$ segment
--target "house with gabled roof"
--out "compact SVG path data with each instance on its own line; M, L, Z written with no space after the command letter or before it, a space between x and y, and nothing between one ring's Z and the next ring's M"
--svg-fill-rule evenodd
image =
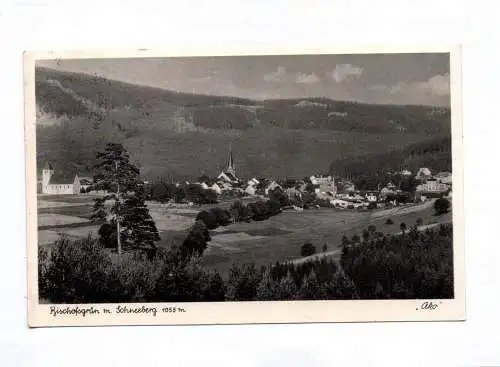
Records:
M425 180L431 177L432 174L430 169L424 167L419 169L416 175L416 179L421 180Z
M58 195L72 195L80 193L81 186L80 179L76 172L71 172L67 171L63 172L56 172L52 165L48 161L42 170L42 182L41 189L43 194Z

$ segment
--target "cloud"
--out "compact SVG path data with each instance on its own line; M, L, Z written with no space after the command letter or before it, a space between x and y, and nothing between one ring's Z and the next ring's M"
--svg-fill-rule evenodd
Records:
M448 96L450 93L450 77L448 73L444 74L439 74L430 78L426 83L422 83L421 87L429 90L435 94L439 96Z
M359 78L361 75L364 69L359 67L357 67L351 64L337 64L334 69L331 73L331 77L338 83L352 77Z
M296 80L295 78L296 83L309 84L313 84L319 82L320 79L318 77L315 73L308 74L300 73L298 75L297 73Z
M403 82L393 85L386 86L384 85L377 85L372 87L373 90L387 92L392 95L400 94L409 95L415 95L428 94L440 97L449 96L450 92L450 81L448 72L447 74L439 74L432 77L425 81L407 83Z
M276 71L272 72L268 74L264 75L264 80L270 82L282 82L286 81L287 77L287 73L285 68L281 66L279 66Z

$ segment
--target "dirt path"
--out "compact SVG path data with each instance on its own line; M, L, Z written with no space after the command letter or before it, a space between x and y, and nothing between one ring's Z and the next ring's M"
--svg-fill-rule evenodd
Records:
M299 264L304 263L310 261L318 260L324 257L331 257L339 255L342 250L341 248L330 251L320 253L305 257L294 259L295 260L286 261L286 263ZM447 224L452 222L447 220L446 222L436 223L421 226L416 230L420 231L424 231L431 228L438 226L442 224ZM403 233L397 232L395 233L390 233L390 235L400 235Z

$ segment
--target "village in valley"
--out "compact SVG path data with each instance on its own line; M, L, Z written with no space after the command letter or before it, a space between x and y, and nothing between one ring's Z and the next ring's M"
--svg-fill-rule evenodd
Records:
M358 189L349 178L315 174L301 179L274 179L262 177L240 178L233 152L229 150L226 168L211 180L206 174L194 180L168 183L141 179L141 184L147 194L148 207L162 237L161 243L166 244L174 238L181 242L199 217L200 212L217 207L225 208L231 216L223 228L211 228L211 238L204 258L210 266L212 262L217 270L226 269L239 258L255 261L286 261L301 262L313 257L324 255L338 255L343 235L356 236L368 225L385 226L387 234L399 231L399 223L407 220L409 228L416 220L423 229L451 221L451 214L434 218L432 205L437 198L444 197L451 201L452 191L452 172L434 172L425 166L414 173L406 169L385 172L384 181L378 182L376 188ZM58 172L49 161L42 168L38 184L39 210L39 244L50 245L62 235L76 239L97 234L99 227L91 220L94 199L107 193L96 189L92 177L68 172ZM247 204L268 202L272 200L280 202L279 214L266 221L249 222L238 218L231 210L237 202ZM299 249L307 242L316 242L315 251L304 256ZM393 221L398 225L390 227L386 224ZM285 248L273 248L277 245Z
M232 151L230 151L226 168L214 180L202 175L199 180L178 182L173 183L176 187L181 188L194 185L204 191L214 193L218 201L222 198L231 198L262 199L269 198L273 192L280 191L287 196L294 210L302 210L309 207L317 207L324 206L342 209L374 209L403 204L424 202L429 199L445 196L451 198L452 188L452 173L445 171L434 173L427 167L420 168L415 174L407 169L386 172L386 183L378 183L376 190L357 189L354 183L347 179L330 175L312 175L299 180L295 179L276 180L263 177L254 177L246 180L238 178ZM56 172L50 163L47 161L41 172L41 178L38 183L39 195L75 195L98 194L93 185L93 178L85 176L79 176L78 173ZM182 199L176 203L191 205L203 203L196 200ZM311 205L304 203L304 194L310 194L312 200ZM157 183L143 179L143 185L152 187ZM408 182L404 190L401 186L404 181ZM177 201L173 197L169 202L173 204Z

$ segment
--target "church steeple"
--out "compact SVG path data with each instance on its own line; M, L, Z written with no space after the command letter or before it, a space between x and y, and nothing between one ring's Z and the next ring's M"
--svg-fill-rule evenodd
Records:
M228 166L227 167L226 171L236 177L235 172L235 166L234 164L232 152L231 148L229 148Z

